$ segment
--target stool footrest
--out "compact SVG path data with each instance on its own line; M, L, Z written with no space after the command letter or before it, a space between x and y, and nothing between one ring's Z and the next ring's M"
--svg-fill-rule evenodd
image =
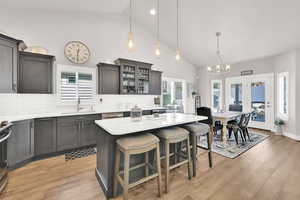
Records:
M156 174L153 174L144 178L141 179L136 182L135 182L131 184L129 184L129 188L132 188L136 186L152 179L156 178L158 175L158 173L154 173Z

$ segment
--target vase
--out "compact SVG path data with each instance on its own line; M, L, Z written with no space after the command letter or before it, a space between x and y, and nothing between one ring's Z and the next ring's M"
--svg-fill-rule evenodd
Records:
M282 127L283 126L276 126L276 133L274 134L278 135L282 135L283 132Z

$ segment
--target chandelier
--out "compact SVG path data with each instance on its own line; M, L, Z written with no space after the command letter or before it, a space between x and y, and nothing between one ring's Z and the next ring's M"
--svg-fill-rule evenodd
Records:
M218 61L218 64L213 66L208 66L207 69L208 72L214 73L229 72L231 67L229 64L225 64L222 57L219 46L220 46L219 43L219 39L221 35L221 32L217 32L216 34L217 42L217 51L216 53Z

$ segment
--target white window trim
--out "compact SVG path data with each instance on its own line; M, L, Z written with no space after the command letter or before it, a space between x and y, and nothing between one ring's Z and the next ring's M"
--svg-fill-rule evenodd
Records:
M187 108L187 81L183 79L174 78L168 77L162 77L162 81L170 81L181 82L183 83L182 88L183 86L183 105L184 113L186 112ZM174 94L171 93L171 99L174 99ZM163 93L161 96L161 99L163 99ZM171 88L174 87L173 82Z
M283 120L287 121L289 118L289 73L287 72L279 72L277 75L277 117ZM287 112L286 114L282 113L280 113L280 106L279 99L281 98L280 95L280 78L285 76L286 77L287 83L287 97L286 95L287 99Z
M79 66L65 65L58 64L57 67L57 73L56 87L57 95L56 100L58 105L77 105L77 101L65 102L61 101L61 92L60 88L61 80L61 74L62 72L79 73L87 73L92 74L93 90L93 99L91 100L86 101L84 100L81 101L81 105L91 105L96 103L96 73L96 68L94 67Z
M221 80L211 80L211 90L210 94L211 102L211 108L214 109L216 108L213 108L213 87L214 83L216 83L220 84L220 98L219 105L219 109L223 109L223 83L222 85L223 81Z

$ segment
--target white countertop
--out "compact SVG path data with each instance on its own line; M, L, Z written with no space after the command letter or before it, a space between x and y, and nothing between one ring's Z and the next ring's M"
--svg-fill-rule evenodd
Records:
M225 111L227 112L213 112L212 115L214 118L231 119L237 117L240 115L244 114L241 112Z
M70 112L64 111L54 112L50 112L34 114L21 114L11 115L1 116L0 114L0 122L3 121L13 122L17 121L33 119L40 118L60 117L69 116L85 115L98 114L106 113L123 112L128 112L132 109L107 109L103 110L99 110L91 112ZM143 107L142 110L151 110L164 109L166 108L160 107Z
M167 113L165 114L160 114L160 118L155 118L151 115L143 116L141 121L132 121L131 117L120 118L97 120L95 122L98 126L102 128L106 131L112 135L123 135L138 132L161 128L178 125L185 124L207 119L207 117L200 116L188 114L184 114L176 113L178 114L171 113Z

